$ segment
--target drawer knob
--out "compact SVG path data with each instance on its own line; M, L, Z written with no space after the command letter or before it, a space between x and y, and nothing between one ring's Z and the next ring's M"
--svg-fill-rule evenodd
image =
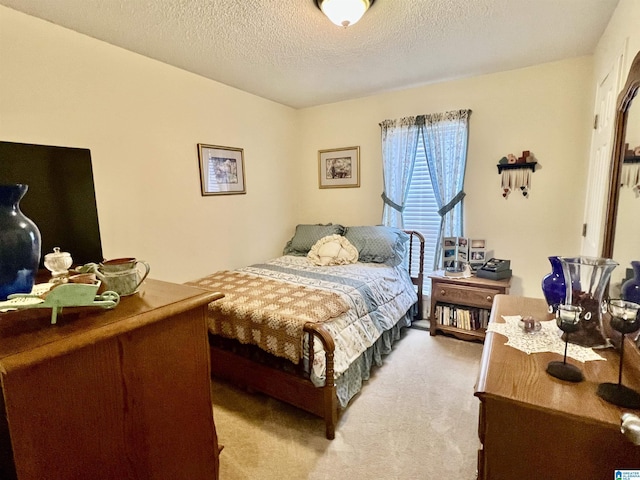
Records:
M488 296L486 297L487 301L491 302L492 301L492 297L490 296Z
M446 292L445 290L441 290L440 293L443 297L446 293Z

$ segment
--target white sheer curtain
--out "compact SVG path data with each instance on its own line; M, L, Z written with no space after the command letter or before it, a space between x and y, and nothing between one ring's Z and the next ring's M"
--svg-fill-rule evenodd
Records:
M398 120L385 120L380 124L382 131L382 149L384 190L382 196L384 202L382 220L383 225L403 228L403 220L402 215L415 160L418 139L420 135L420 130L424 124L424 117L411 117L402 118Z
M440 245L443 237L456 236L463 236L463 218L462 201L465 195L463 188L467 154L468 134L468 124L471 110L458 110L443 113L424 115L425 121L422 138L424 143L428 166L436 199L438 203L441 220L439 243Z

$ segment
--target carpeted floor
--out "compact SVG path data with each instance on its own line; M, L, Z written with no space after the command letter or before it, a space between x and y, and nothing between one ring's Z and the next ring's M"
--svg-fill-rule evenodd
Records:
M431 337L427 331L409 328L380 368L375 368L372 377L340 417L335 439L331 442L324 437L324 423L322 419L260 394L249 394L223 383L213 381L214 414L218 438L224 449L220 457L220 480L298 480L309 479L392 480L446 479L471 480L475 478L478 443L478 401L473 395L483 345L440 336Z

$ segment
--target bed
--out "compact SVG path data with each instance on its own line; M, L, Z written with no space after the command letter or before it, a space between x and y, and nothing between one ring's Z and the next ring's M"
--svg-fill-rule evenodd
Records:
M249 390L261 392L324 418L326 438L333 439L340 412L360 390L372 367L382 363L382 356L390 352L394 342L400 338L401 329L422 318L422 293L424 250L424 238L419 232L376 226L344 227L340 225L298 225L293 238L287 243L282 256L266 262L230 271L220 271L187 284L223 293L225 297L209 305L208 323L212 375Z

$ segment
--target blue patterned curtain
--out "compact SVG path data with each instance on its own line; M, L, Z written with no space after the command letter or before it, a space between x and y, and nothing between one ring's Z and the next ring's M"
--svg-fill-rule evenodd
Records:
M415 117L411 116L396 120L385 120L380 124L382 131L382 149L384 189L382 196L384 204L381 224L399 228L403 228L403 220L402 215L415 160L418 139L420 134L420 129L424 124L424 117Z
M443 237L458 236L463 236L463 218L462 201L465 195L463 188L467 155L468 135L468 124L471 110L459 110L442 113L425 115L425 120L422 138L424 143L429 171L441 218L440 233L440 244Z

